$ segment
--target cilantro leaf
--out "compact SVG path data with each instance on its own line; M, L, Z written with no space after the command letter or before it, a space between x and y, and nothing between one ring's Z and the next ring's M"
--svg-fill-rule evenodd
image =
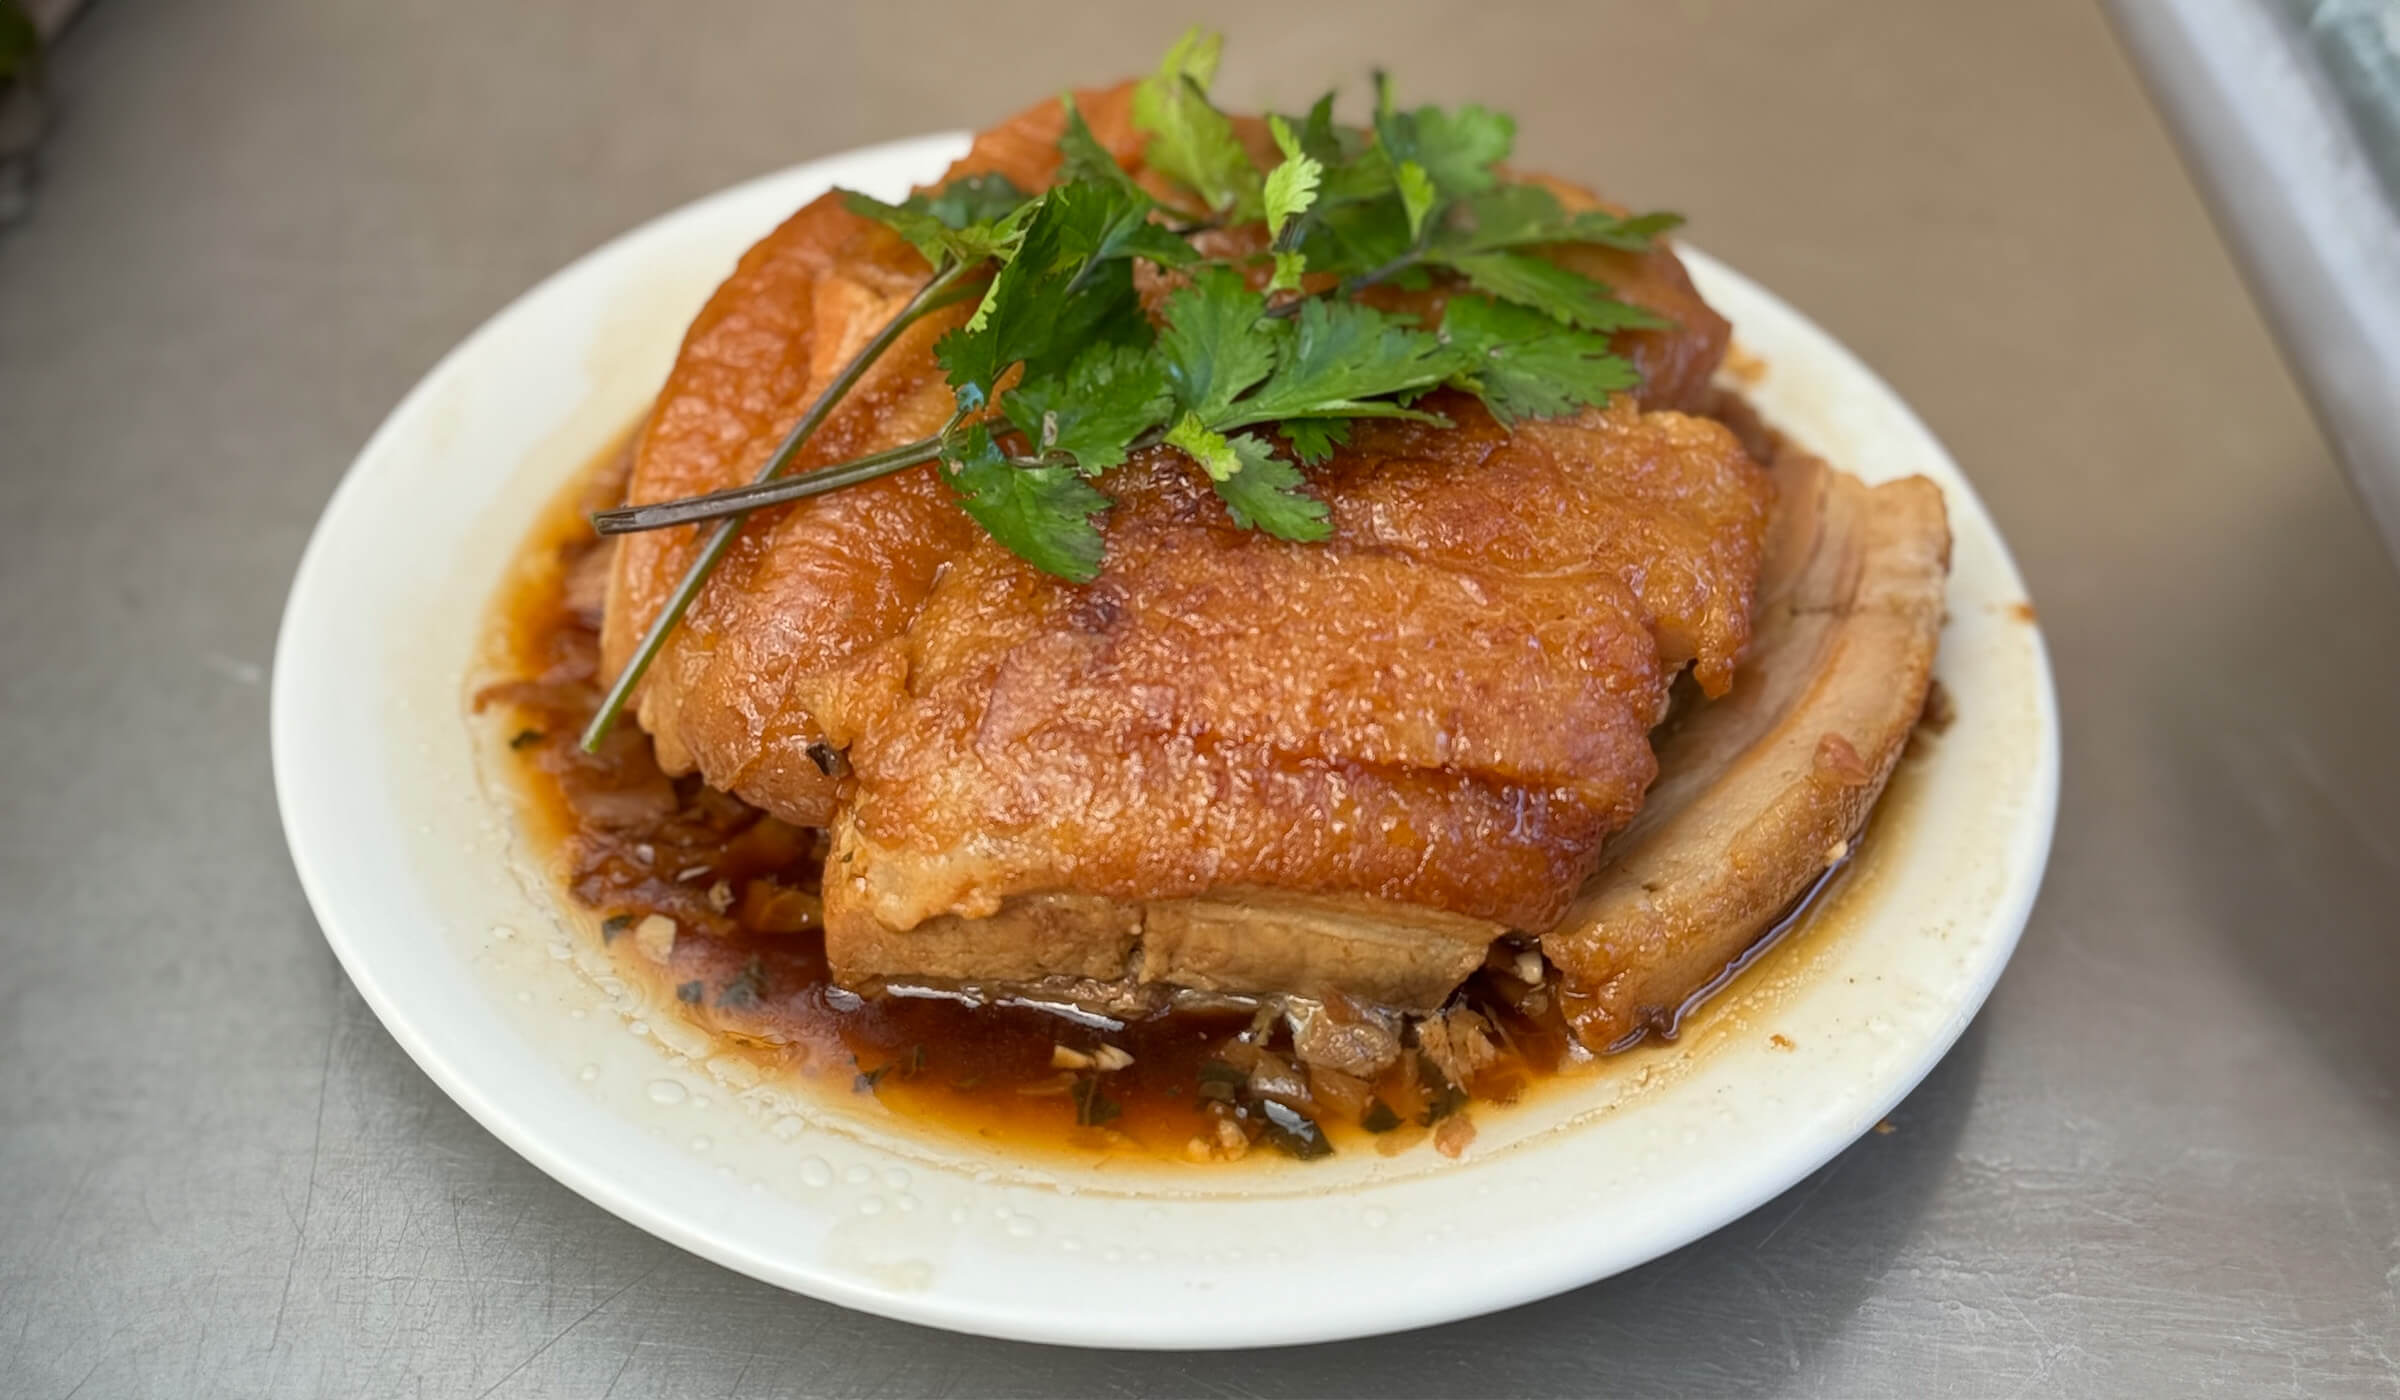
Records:
M920 207L951 229L964 229L977 224L997 221L1027 202L1032 197L1000 172L983 172L954 179L929 194L912 195L906 205Z
M1019 467L1011 464L980 423L967 427L939 468L943 479L953 490L960 506L1003 546L1044 571L1080 584L1097 576L1104 551L1104 539L1089 518L1110 508L1109 498L1086 483L1072 467Z
M1324 168L1324 179L1319 205L1372 199L1389 193L1393 187L1393 166L1387 153L1368 141L1365 132L1334 122L1332 114L1335 95L1327 92L1294 127L1298 148Z
M1017 238L1029 198L1002 174L964 176L937 191L916 193L896 206L857 192L844 191L844 206L852 213L887 224L918 249L930 263L941 264L947 255L966 265L1004 254Z
M1065 124L1057 143L1062 158L1056 181L1062 184L1083 180L1097 180L1117 184L1139 194L1139 188L1128 171L1098 142L1082 115L1072 93L1062 93L1060 98Z
M1304 152L1287 122L1281 116L1270 116L1268 120L1271 132L1284 159L1267 177L1263 192L1264 209L1270 237L1280 240L1291 221L1303 215L1315 201L1324 172L1323 164Z
M985 405L1000 378L1014 365L1024 363L1031 378L1057 370L1092 343L1141 343L1151 334L1134 289L1129 258L1139 255L1180 256L1155 244L1164 237L1185 253L1190 246L1147 222L1147 200L1099 181L1053 187L1035 206L1014 253L997 273L973 317L937 342L936 353L962 408L972 411Z
M1451 111L1429 105L1404 112L1393 107L1388 76L1380 71L1375 76L1377 99L1375 126L1378 142L1394 163L1420 165L1441 195L1451 198L1475 194L1492 188L1498 178L1492 167L1507 158L1514 146L1514 119L1475 104Z
M1389 265L1408 253L1415 237L1400 199L1380 198L1366 201L1321 205L1300 248L1313 270L1348 275L1364 274Z
M1654 313L1615 299L1609 287L1571 269L1528 253L1492 252L1449 257L1442 260L1463 275L1472 287L1493 297L1530 306L1562 322L1588 330L1603 332L1667 325Z
M1400 162L1396 169L1396 182L1412 240L1422 236L1424 224L1437 199L1437 192L1431 177L1423 166L1414 160Z
M1288 418L1380 416L1439 420L1438 416L1409 409L1387 397L1431 388L1455 372L1460 359L1438 336L1405 324L1360 303L1317 298L1304 302L1297 317L1278 328L1273 374L1255 392L1234 403L1222 421L1212 416L1212 426L1227 429Z
M1258 529L1282 539L1308 541L1323 539L1330 534L1327 505L1303 491L1304 480L1296 467L1275 455L1271 443L1249 433L1229 436L1207 428L1196 414L1187 412L1168 432L1164 441L1192 456L1208 476L1236 525L1243 529Z
M1057 376L1022 379L1001 401L1008 420L1026 435L1038 457L1064 452L1085 475L1095 475L1123 463L1133 439L1164 421L1175 407L1162 362L1144 348L1103 344L1090 347Z
M1524 417L1563 417L1589 406L1604 404L1611 394L1636 387L1640 376L1629 362L1613 353L1605 336L1570 328L1534 308L1472 296L1455 296L1446 305L1441 333L1459 354L1461 366L1450 382L1477 394L1495 418L1507 427Z
M1185 452L1197 462L1213 481L1221 482L1240 472L1245 465L1241 456L1224 435L1209 428L1196 412L1187 411L1171 427L1164 437L1166 444Z
M1297 468L1274 454L1271 444L1254 435L1240 434L1226 440L1240 461L1240 469L1225 477L1213 478L1215 488L1236 525L1244 529L1256 529L1280 539L1308 542L1321 541L1331 535L1327 503L1306 492L1304 478Z
M845 206L853 213L886 223L920 249L930 261L938 263L945 252L969 263L990 256L1015 238L1017 217L1032 198L1000 173L963 176L939 189L914 193L897 206L857 192L844 192Z
M1238 271L1218 263L1199 267L1188 284L1168 297L1163 308L1166 324L1159 334L1158 346L1165 358L1167 377L1179 404L1205 421L1215 421L1240 394L1266 377L1274 367L1276 339L1260 330L1266 304L1261 294L1251 291Z
M1148 218L1155 205L1138 187L1088 180L1055 186L1048 196L1057 242L1057 256L1063 261L1104 262L1115 259L1139 257L1169 268L1186 267L1200 256L1189 242Z
M1150 167L1193 190L1211 211L1242 218L1255 216L1261 204L1260 178L1230 119L1208 102L1207 90L1215 75L1223 36L1194 26L1175 43L1157 71L1137 84L1131 110L1136 127L1152 137L1144 155Z
M1277 425L1298 459L1305 465L1317 465L1331 457L1335 448L1349 440L1352 420L1341 418L1295 418L1284 420Z
M1464 217L1460 226L1446 232L1438 245L1447 252L1462 253L1493 251L1545 243L1595 243L1631 251L1646 249L1654 237L1681 225L1681 217L1670 213L1620 215L1597 209L1569 213L1549 189L1534 183L1501 184L1460 202Z

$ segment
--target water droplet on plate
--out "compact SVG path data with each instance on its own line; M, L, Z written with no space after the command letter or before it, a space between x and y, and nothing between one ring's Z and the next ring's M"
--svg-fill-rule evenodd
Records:
M856 1185L865 1183L871 1179L872 1170L863 1164L854 1164L843 1170L843 1179L846 1183Z
M585 1082L595 1081L600 1075L600 1068L597 1064L585 1063L578 1071L579 1078Z
M810 1156L799 1163L798 1172L800 1180L806 1185L813 1187L825 1187L833 1181L833 1173L829 1164L822 1157Z
M862 1199L858 1204L858 1213L865 1216L879 1215L885 1208L885 1201L879 1196L869 1196Z
M664 1078L651 1081L647 1087L647 1095L652 1102L662 1105L672 1105L682 1102L686 1099L688 1091L680 1081Z
M1032 1216L1021 1214L1014 1214L1008 1220L1005 1228L1011 1236L1019 1238L1030 1238L1038 1232L1039 1226Z

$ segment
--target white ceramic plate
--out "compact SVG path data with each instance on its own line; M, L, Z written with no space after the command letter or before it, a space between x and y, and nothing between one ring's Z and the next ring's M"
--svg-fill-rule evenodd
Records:
M944 135L863 150L750 182L676 211L581 259L498 314L429 372L372 437L329 504L295 577L275 661L272 740L279 800L297 868L329 942L366 1000L422 1068L495 1135L574 1190L644 1229L744 1273L850 1307L958 1330L1050 1342L1129 1347L1222 1347L1332 1339L1432 1324L1545 1296L1633 1266L1717 1228L1789 1187L1875 1124L1949 1049L2000 974L2033 900L2050 839L2057 780L2056 719L2045 654L2005 547L1955 464L1888 388L1808 320L1727 268L1687 252L1700 287L1769 370L1749 390L1774 421L1871 480L1922 472L1946 488L1957 544L1940 670L1959 717L1904 774L1837 903L1805 937L1752 970L1697 1032L1478 1120L1482 1134L1461 1163L1420 1150L1230 1170L1001 1158L907 1129L864 1095L795 1093L719 1058L672 1014L612 977L565 921L513 836L511 809L478 771L488 740L463 717L482 616L516 544L544 502L637 415L665 374L687 321L746 246L831 184L893 197L940 171L964 139Z

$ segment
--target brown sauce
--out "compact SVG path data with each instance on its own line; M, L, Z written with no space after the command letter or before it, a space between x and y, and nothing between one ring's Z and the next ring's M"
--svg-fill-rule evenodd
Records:
M1569 1034L1546 987L1518 979L1518 949L1501 947L1452 1002L1490 1052L1452 1076L1414 1049L1370 1082L1297 1064L1282 1026L1242 1012L1167 1012L1105 1024L1019 1004L971 1006L933 996L860 996L831 983L816 897L824 841L687 777L665 776L638 726L622 722L597 754L584 754L577 739L599 699L597 632L605 554L584 521L588 511L617 502L627 446L604 454L534 525L487 623L483 684L473 704L507 746L501 763L518 795L532 853L594 925L615 969L672 1001L690 1022L773 1078L806 1080L822 1093L871 1094L886 1110L946 1132L1020 1150L1127 1151L1170 1160L1223 1161L1274 1148L1301 1157L1369 1149L1391 1154L1426 1141L1455 1156L1471 1141L1474 1106L1510 1103L1596 1061ZM1819 882L1784 920L1652 1033L1672 1040L1706 1000L1805 921L1840 871ZM1284 1069L1299 1092L1267 1101L1252 1091ZM1104 1045L1131 1056L1129 1063L1099 1062ZM674 921L672 943L662 938L655 917Z

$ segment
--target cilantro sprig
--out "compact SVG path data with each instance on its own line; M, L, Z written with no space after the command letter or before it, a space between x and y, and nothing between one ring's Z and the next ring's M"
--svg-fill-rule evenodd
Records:
M1133 117L1146 138L1143 181L1115 160L1066 98L1056 184L1031 196L998 175L969 176L895 204L849 193L847 207L904 237L930 266L926 284L829 384L746 487L595 515L602 534L719 521L583 736L588 748L602 739L750 513L932 462L962 508L999 543L1045 571L1078 583L1097 576L1105 554L1105 473L1160 444L1184 452L1207 477L1235 526L1298 542L1330 535L1329 508L1308 490L1306 468L1327 460L1361 418L1446 421L1420 404L1437 387L1475 394L1501 424L1571 414L1636 385L1635 369L1609 347L1612 333L1663 323L1543 251L1572 243L1638 250L1680 222L1674 215L1567 210L1548 189L1504 177L1516 130L1508 116L1477 106L1399 108L1380 73L1369 126L1338 123L1330 93L1299 118L1269 117L1273 156L1261 160L1210 97L1222 40L1194 29L1134 91ZM936 344L954 410L935 435L789 478L782 474L844 396L911 324L973 298L974 312ZM1437 327L1376 309L1357 298L1374 285L1428 286L1451 289ZM1263 223L1267 247L1256 256L1211 255L1192 239L1201 228ZM1153 316L1137 290L1137 263L1173 285Z

